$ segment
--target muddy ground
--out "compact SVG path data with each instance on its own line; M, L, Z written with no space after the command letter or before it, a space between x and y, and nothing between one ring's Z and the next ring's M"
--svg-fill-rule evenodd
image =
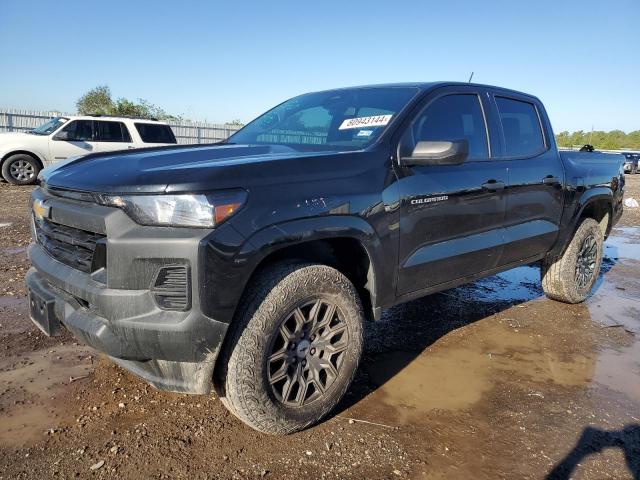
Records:
M367 325L365 356L355 384L335 414L315 428L284 438L267 437L250 430L226 411L215 396L200 397L158 392L67 335L51 339L44 336L29 322L23 280L28 264L24 250L29 241L27 203L30 189L0 184L0 478L392 478L446 479L451 478L640 478L640 209L628 209L607 243L604 271L592 297L585 304L570 306L547 300L540 290L538 268L524 267L389 310L381 322ZM627 194L640 200L640 177L628 177Z

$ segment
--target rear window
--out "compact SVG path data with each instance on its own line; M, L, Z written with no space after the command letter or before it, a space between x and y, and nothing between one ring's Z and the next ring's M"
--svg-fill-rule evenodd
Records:
M536 109L533 104L527 102L501 97L496 97L496 102L498 107L500 119L503 129L506 145L506 155L510 157L516 156L521 157L532 156L540 153L545 150L545 145L540 123Z
M124 123L120 122L106 121L94 121L95 136L95 140L101 142L130 142L132 141L129 133Z
M141 138L144 143L166 143L173 144L177 143L176 139L169 125L145 123L135 123L135 126Z

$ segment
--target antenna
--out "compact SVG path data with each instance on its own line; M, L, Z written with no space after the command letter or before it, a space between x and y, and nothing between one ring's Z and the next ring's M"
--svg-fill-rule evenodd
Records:
M468 83L471 83L472 77L473 79L474 72L472 71L468 81Z

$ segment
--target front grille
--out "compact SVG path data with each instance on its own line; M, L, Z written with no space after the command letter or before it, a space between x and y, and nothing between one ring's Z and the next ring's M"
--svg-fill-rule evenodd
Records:
M106 236L64 225L58 224L46 219L34 220L36 238L37 242L55 259L67 265L84 272L89 273L106 266Z

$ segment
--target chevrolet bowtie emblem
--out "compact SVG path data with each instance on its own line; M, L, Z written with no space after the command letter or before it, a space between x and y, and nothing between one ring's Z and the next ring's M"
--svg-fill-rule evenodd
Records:
M48 218L50 211L50 207L46 205L43 200L38 199L33 202L32 209L37 220L41 220L44 218Z

